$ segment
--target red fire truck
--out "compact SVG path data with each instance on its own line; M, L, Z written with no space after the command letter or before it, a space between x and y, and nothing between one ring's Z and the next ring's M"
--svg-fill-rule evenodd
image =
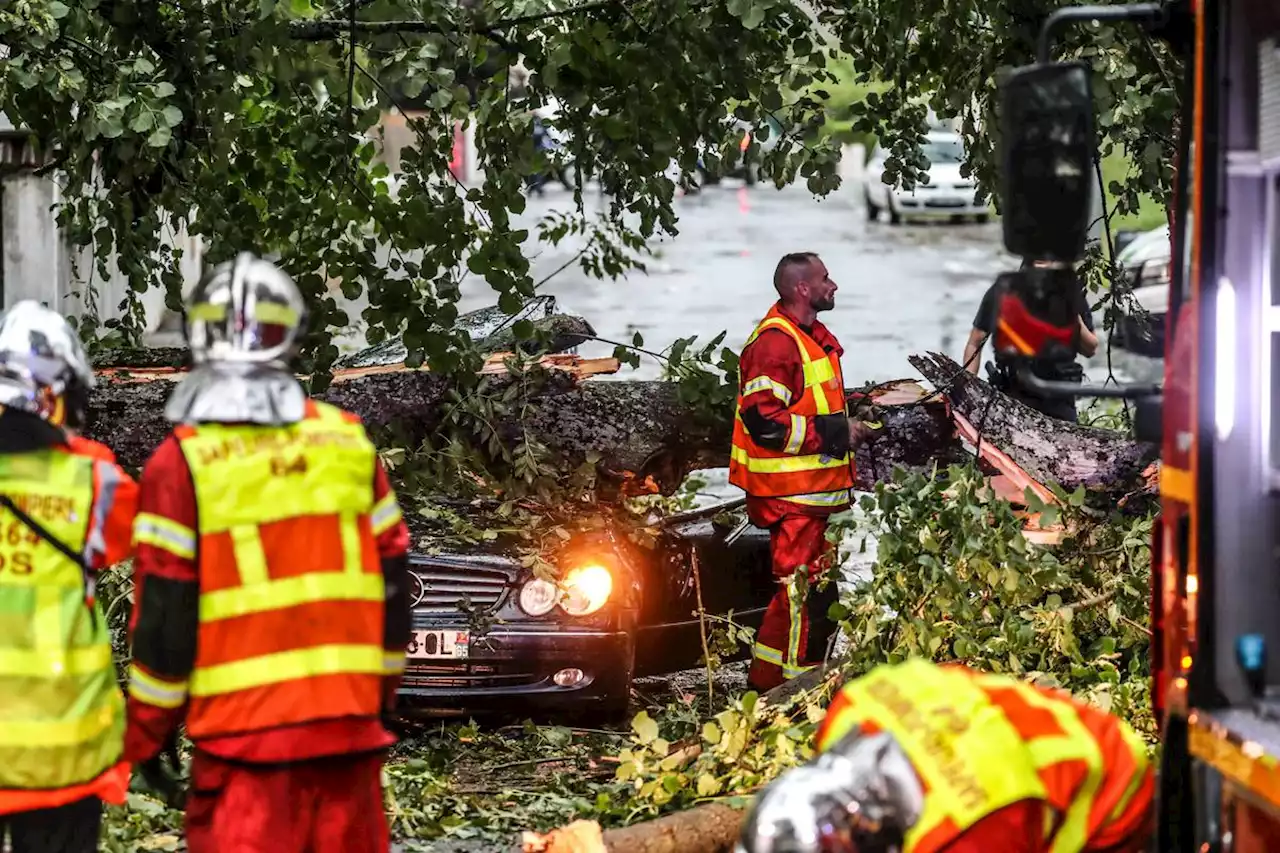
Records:
M1183 0L1175 2L1059 9L1045 22L1038 64L1016 70L1002 91L1005 244L1018 255L1074 260L1087 228L1094 137L1087 71L1077 64L1049 62L1053 33L1076 21L1105 20L1152 28L1182 55L1185 72L1171 255L1171 289L1162 397L1142 388L1105 394L1138 398L1147 436L1162 441L1161 514L1153 554L1153 697L1162 728L1158 851L1280 851L1280 655L1268 653L1280 646L1280 283L1280 0ZM1099 390L1076 387L1073 393L1093 396Z

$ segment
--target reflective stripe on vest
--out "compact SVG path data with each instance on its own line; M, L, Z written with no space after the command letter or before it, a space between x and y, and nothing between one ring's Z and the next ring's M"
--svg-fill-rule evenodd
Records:
M360 426L329 405L314 404L306 420L284 427L205 424L176 431L195 486L199 526L196 550L201 584L198 653L189 683L191 702L187 728L194 739L254 731L330 718L378 715L381 701L381 676L389 667L382 648L385 588L373 534L375 449Z
M93 619L86 604L82 570L7 511L0 508L0 698L0 789L61 789L91 781L117 763L123 749L124 703L117 681L105 621L99 608ZM117 479L114 467L98 466L100 482L95 483L95 460L53 450L0 456L0 490L73 551L84 554L91 535L101 536L100 520L93 518L95 488L100 489L104 512Z
M804 382L803 392L798 400L790 401L791 393L784 385L769 377L753 377L742 384L737 400L729 473L729 481L756 497L780 497L813 506L837 506L847 502L853 478L848 455L832 458L819 454L797 455L804 438L804 425L808 417L839 413L845 410L844 388L838 354L825 352L790 320L775 305L747 340L747 347L767 329L777 329L791 336L800 357ZM751 437L741 419L743 401L748 395L768 390L788 407L791 423L786 445L781 452L760 447Z
M928 789L921 817L906 835L906 853L929 853L995 811L1024 799L1044 799L1047 792L1018 731L973 679L962 671L945 669L923 660L912 660L897 666L883 666L845 686L823 725L818 749L827 749L854 728L868 721L894 736ZM945 824L954 828L954 833L935 832Z
M1064 734L1029 738L1024 743L1039 771L1062 762L1079 762L1085 765L1085 775L1053 836L1050 853L1076 853L1084 849L1090 834L1089 822L1097 792L1101 784L1104 770L1103 757L1098 743L1069 702L1055 699L1022 682L996 676L977 675L974 680L980 685L988 685L994 689L1014 689L1022 700L1032 707L1041 709L1051 714Z

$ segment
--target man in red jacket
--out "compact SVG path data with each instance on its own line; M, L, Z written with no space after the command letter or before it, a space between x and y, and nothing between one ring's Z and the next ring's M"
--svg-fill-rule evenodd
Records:
M753 689L766 690L820 663L833 627L826 613L838 594L834 581L817 588L831 551L825 539L828 516L848 506L853 482L852 449L872 436L873 430L847 417L840 358L844 350L831 332L816 318L819 312L834 309L837 287L818 255L806 252L784 255L775 270L774 286L780 297L748 340L739 361L739 393L730 465L730 482L747 491L747 512L753 524L770 531L773 570L780 586L767 610L754 644L749 683Z
M407 557L408 534L388 478L358 418L308 398L285 365L304 315L301 294L283 271L244 253L207 274L190 299L188 335L195 367L173 393L165 413L177 426L144 467L135 537L137 548L126 754L153 784L167 782L159 757L172 754L175 729L183 721L194 746L186 820L187 840L191 853L258 853L270 849L319 853L384 853L390 845L379 780L384 752L395 740L383 725L383 714L393 705L410 630Z

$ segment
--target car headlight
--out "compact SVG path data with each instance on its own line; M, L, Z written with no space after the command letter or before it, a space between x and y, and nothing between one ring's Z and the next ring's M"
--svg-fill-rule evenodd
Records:
M579 616L587 615L600 609L608 600L612 591L613 579L608 569L601 565L593 564L571 570L563 580L564 596L560 603L561 607L570 615Z
M532 616L542 616L549 612L555 607L559 594L556 585L540 578L534 578L524 583L519 594L519 605L527 613Z

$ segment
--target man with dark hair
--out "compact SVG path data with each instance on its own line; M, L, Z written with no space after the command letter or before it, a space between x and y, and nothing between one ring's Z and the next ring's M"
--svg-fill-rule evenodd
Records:
M730 464L730 482L747 491L747 512L753 524L770 531L773 572L780 585L766 612L755 643L749 683L753 689L766 690L820 663L834 626L826 614L837 593L834 582L816 589L831 550L824 539L828 515L848 507L853 480L851 449L871 437L873 430L847 417L840 357L844 351L832 333L816 319L819 312L834 309L837 287L820 258L812 252L786 254L777 265L773 282L780 298L750 336L740 358L737 408Z
M996 327L998 309L997 300L997 285L993 283L984 295L974 320L964 353L964 366L971 374L978 375L982 349ZM1000 389L1006 394L1051 417L1073 422L1077 420L1074 398L1043 397L1028 389L1022 388L1014 378L1010 384ZM1099 341L1094 331L1092 316L1084 290L1077 280L1076 287L1079 317L1076 353L1087 358L1096 353ZM1073 354L1070 358L1039 362L1032 370L1042 379L1080 382L1083 377L1083 372ZM1060 270L1055 274L1076 276L1074 271L1068 268ZM1023 261L1023 269L1031 266L1032 262ZM1043 267L1042 262L1034 262L1036 266Z

